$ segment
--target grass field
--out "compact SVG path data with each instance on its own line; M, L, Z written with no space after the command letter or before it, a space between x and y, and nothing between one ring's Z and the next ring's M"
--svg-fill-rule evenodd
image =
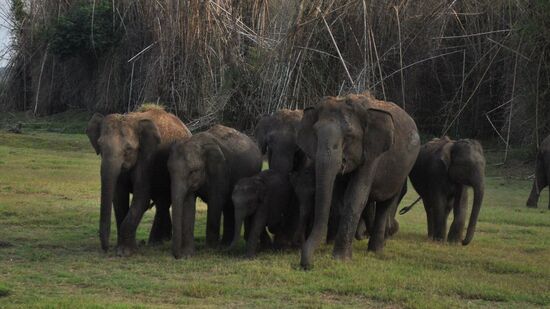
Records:
M420 308L487 307L520 308L550 306L550 213L547 209L548 193L544 193L538 209L526 209L524 204L530 189L530 165L489 167L486 196L474 241L467 247L434 243L426 239L425 215L422 206L416 206L408 215L398 217L402 230L387 243L383 254L366 253L367 241L355 242L352 262L339 262L331 259L331 246L324 246L317 252L314 270L306 272L298 270L299 252L261 253L256 260L246 260L238 254L231 255L204 248L205 220L206 208L202 204L198 208L196 231L198 245L196 257L175 261L171 256L169 243L159 247L141 246L137 255L129 258L117 258L112 251L106 254L101 252L97 235L99 210L99 161L84 135L58 132L78 132L71 123L70 130L58 130L59 126L32 126L21 135L0 133L0 307L62 307L71 308L113 306L121 308L187 306L214 307L224 306L237 307L401 307ZM152 219L152 212L148 212L138 230L138 239L146 240ZM407 204L417 197L413 189L405 198ZM496 155L489 154L489 160L497 161Z

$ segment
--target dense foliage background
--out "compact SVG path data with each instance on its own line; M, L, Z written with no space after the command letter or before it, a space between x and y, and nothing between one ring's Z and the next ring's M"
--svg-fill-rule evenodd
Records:
M0 108L8 110L30 110L36 114L49 114L70 109L83 108L105 112L129 112L144 102L161 102L196 129L219 120L243 129L251 128L259 115L284 107L300 108L314 104L320 97L369 90L378 97L396 102L414 116L421 130L426 134L497 139L503 144L536 145L549 131L550 110L548 106L550 77L550 2L543 0L388 1L384 0L191 0L186 1L166 0L11 0L14 56L9 64L1 97Z

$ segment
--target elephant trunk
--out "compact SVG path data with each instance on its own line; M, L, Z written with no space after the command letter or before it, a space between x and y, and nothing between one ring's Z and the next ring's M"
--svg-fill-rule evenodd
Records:
M101 195L100 218L100 228L99 233L102 250L107 251L109 247L110 230L111 220L111 212L114 192L119 174L120 176L121 165L114 161L103 160L101 166Z
M474 192L474 197L472 209L465 239L462 241L462 245L468 245L471 241L473 239L477 222L484 194L484 181L482 176L481 180L473 186Z
M317 131L318 140L315 161L315 173L316 177L315 184L315 200L314 221L312 230L307 240L302 248L301 265L306 268L311 266L313 252L326 235L335 179L342 166L342 141L339 127L335 124L328 124L320 127Z
M171 175L171 188L172 210L172 253L176 259L182 257L181 249L182 251L182 245L183 217L184 199L185 199L187 192L185 184L180 181L177 176Z

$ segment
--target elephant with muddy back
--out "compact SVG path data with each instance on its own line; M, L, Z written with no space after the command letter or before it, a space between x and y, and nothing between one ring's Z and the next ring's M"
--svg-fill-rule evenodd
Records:
M407 177L416 159L420 146L419 138L415 122L405 111L393 103L376 100L369 93L342 97L326 97L314 107L305 110L298 133L297 140L299 146L315 163L315 206L312 230L301 250L301 266L306 269L312 266L314 252L326 234L334 185L337 175L341 174L350 176L343 197L343 207L333 250L334 257L340 259L351 259L351 245L362 213L368 201L376 202L376 208L372 234L369 240L368 251L381 251L384 247L386 223L389 211L398 201Z
M99 233L102 250L107 251L109 247L111 216L111 209L114 205L117 228L117 254L122 255L129 255L136 250L136 229L144 213L151 206L150 199L156 206L156 212L148 243L157 243L163 240L169 240L171 236L171 223L169 209L171 203L170 182L168 171L166 165L170 148L173 142L189 139L191 134L185 125L175 116L157 107L150 107L141 111L124 114L112 114L105 116L95 113L89 122L86 132L91 143L97 154L101 156L101 195L100 226ZM129 196L133 192L133 196L130 207Z
M462 242L463 246L469 244L473 238L484 194L485 160L481 143L470 139L452 140L445 137L435 139L422 146L416 162L410 174L411 183L423 201L427 217L428 236L438 241ZM474 192L473 204L466 235L463 240L463 232L465 225L468 206L467 202L468 198L467 187L472 187ZM447 238L447 218L452 209L454 217Z
M171 180L173 232L172 239L172 252L175 258L192 255L194 251L194 233L196 197L200 197L207 205L206 240L207 246L213 247L218 245L220 233L220 222L223 213L223 230L222 245L229 245L234 235L234 208L231 196L235 184L242 178L252 176L260 172L262 163L261 154L256 144L247 136L234 129L220 125L216 125L206 131L195 134L189 140L175 144L171 150L168 161L168 168Z
M542 190L550 184L550 135L543 140L543 141L538 150L536 159L535 176L533 183L531 192L526 204L527 207L533 208L537 208L538 204L539 197ZM550 209L550 200L549 198L548 209Z

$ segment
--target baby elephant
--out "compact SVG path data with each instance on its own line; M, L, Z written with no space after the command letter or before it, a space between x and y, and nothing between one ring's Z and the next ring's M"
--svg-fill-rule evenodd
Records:
M455 217L449 231L448 242L455 242L462 241L463 246L469 244L473 238L478 217L482 202L484 190L485 160L481 143L470 139L453 140L445 137L440 139L435 139L422 146L416 162L410 174L410 179L413 186L423 200L427 216L428 230L428 236L434 240L445 241L447 235L446 224L448 216L452 208ZM473 205L465 238L462 240L463 231L465 224L467 212L467 186L472 187L474 192Z
M240 238L240 233L243 222L245 223L246 254L248 258L256 255L258 244L270 246L272 242L267 233L266 226L272 234L282 233L283 221L292 197L292 188L286 176L273 170L265 170L254 176L241 179L237 183L234 188L232 195L232 199L235 210L235 222L234 237L230 248L234 248Z

